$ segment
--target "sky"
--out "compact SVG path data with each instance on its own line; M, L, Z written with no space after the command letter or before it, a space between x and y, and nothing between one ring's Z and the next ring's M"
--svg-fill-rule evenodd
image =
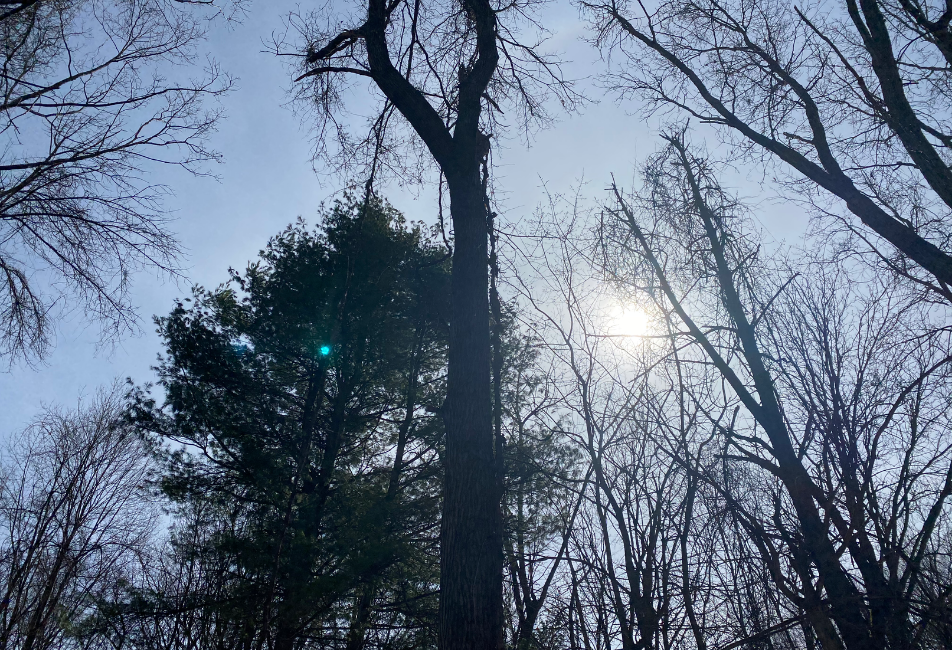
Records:
M322 202L332 200L344 180L311 164L311 138L308 126L289 104L290 74L282 61L265 51L264 41L284 30L284 17L297 8L306 9L307 3L253 0L240 24L214 26L207 44L209 54L238 79L237 88L221 101L226 113L211 144L224 155L224 163L211 169L219 179L192 177L172 169L159 169L152 180L173 190L166 204L176 218L172 228L185 250L185 278L176 282L144 272L135 277L132 296L141 316L142 334L100 344L99 329L75 313L59 323L51 355L38 367L18 366L0 374L0 439L20 431L44 407L58 404L70 407L102 386L127 378L141 384L155 379L151 369L161 348L151 317L169 313L176 298L188 295L192 283L214 288L227 279L227 268L243 268L263 247L269 238L300 216L313 223ZM494 143L495 187L507 222L527 218L544 199L546 190L564 193L584 178L587 192L595 197L611 181L612 173L623 182L632 178L635 166L659 146L653 125L636 116L636 104L619 105L607 95L535 136L530 145L515 139ZM598 53L579 38L584 30L575 10L568 2L556 2L547 9L546 20L555 34L552 42L568 61L566 73L582 82L592 96L599 94L596 78L584 78L601 68ZM411 220L435 221L436 211L433 188L405 188L388 185L379 191ZM760 210L760 223L773 238L795 236L805 219L789 219L791 208L767 202ZM757 194L760 188L742 178L738 181L745 195Z

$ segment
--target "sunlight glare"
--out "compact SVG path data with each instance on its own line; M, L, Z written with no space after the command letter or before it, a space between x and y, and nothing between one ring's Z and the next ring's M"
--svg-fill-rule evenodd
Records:
M647 335L649 330L649 315L638 306L617 304L611 311L608 321L609 334L613 336L630 337L639 337Z

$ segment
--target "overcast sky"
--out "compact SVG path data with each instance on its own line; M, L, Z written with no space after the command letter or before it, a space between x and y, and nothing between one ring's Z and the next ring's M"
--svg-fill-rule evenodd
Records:
M310 137L307 127L288 107L289 76L281 61L263 51L262 40L283 29L283 17L299 4L306 11L307 3L255 0L241 24L213 29L207 50L238 80L238 88L223 100L226 114L212 143L224 154L225 162L213 170L221 180L189 177L173 170L160 170L153 181L169 185L173 193L166 205L175 211L174 229L188 253L186 264L188 280L178 284L142 273L135 279L133 295L141 313L143 334L100 349L98 328L85 325L78 314L60 324L53 351L39 368L18 367L0 375L0 437L20 430L45 404L75 405L78 398L117 378L145 382L153 378L150 368L160 350L151 316L169 312L176 297L188 294L190 282L212 287L226 280L228 267L243 268L273 235L300 215L312 223L319 205L339 190L342 180L313 169L310 160ZM587 188L593 196L608 184L611 174L628 181L635 164L659 146L648 124L632 115L635 105L619 106L607 96L537 136L530 148L517 141L495 143L496 189L504 199L505 220L513 221L530 214L543 197L541 183L556 191L566 190L582 176L588 181ZM598 71L598 53L578 39L583 30L570 3L554 3L545 16L556 33L555 42L572 62L566 69L575 78ZM406 188L384 187L381 192L412 220L434 220L433 191L414 192ZM790 236L790 228L803 221L775 218L790 211L766 203L759 220L776 237ZM743 193L750 194L755 185L749 184Z

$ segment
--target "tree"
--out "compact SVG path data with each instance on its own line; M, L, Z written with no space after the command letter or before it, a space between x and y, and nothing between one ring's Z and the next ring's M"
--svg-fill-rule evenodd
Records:
M12 360L41 358L48 349L52 309L67 300L107 328L120 333L135 325L136 317L127 297L131 274L142 266L174 273L179 249L167 229L160 202L164 189L145 180L156 164L165 163L202 174L202 164L219 158L206 144L219 112L203 109L202 102L226 91L231 81L210 61L199 79L166 78L170 70L196 60L205 29L204 21L219 10L206 0L19 0L0 4L0 131L4 136L0 180L0 354ZM196 16L197 8L188 5L208 5Z
M196 288L191 304L182 303L158 324L168 352L158 369L166 400L162 408L141 394L136 419L144 429L169 444L163 488L173 502L207 522L200 534L176 538L215 573L215 566L227 567L222 597L206 604L238 647L288 650L310 640L358 649L374 643L413 647L431 645L435 574L440 438L442 429L433 414L441 403L445 369L447 256L390 207L374 198L338 204L325 213L322 228L312 232L299 223L272 239L258 261L215 292Z
M851 285L844 270L824 266L806 279L791 277L771 282L754 244L743 228L743 208L720 187L708 162L691 151L678 133L667 136L668 146L647 167L647 192L634 204L617 190L609 213L616 219L607 231L618 274L644 290L681 325L677 336L692 344L717 371L743 416L716 423L723 471L704 470L699 475L729 507L729 513L757 549L779 594L799 613L782 625L807 621L812 639L824 648L917 648L942 628L933 617L946 606L931 586L920 601L918 586L949 578L926 577L924 557L948 552L944 530L952 487L952 461L941 424L949 415L945 392L950 360L947 336L935 332L922 302L887 277Z
M12 650L39 650L80 646L88 623L97 619L100 605L109 600L117 584L135 580L141 573L153 537L157 510L146 490L152 467L147 447L124 417L123 392L116 388L99 393L91 405L72 411L51 409L36 419L13 443L3 462L0 498L0 648Z
M705 446L701 421L710 401L704 374L693 373L677 346L660 350L634 333L613 331L613 305L639 297L606 275L590 239L591 232L577 201L563 211L561 197L553 197L552 214L543 216L537 231L520 236L523 273L518 275L521 295L532 307L527 315L553 368L550 388L564 412L555 429L562 444L575 447L587 461L588 471L577 487L577 498L563 549L568 570L562 569L560 603L550 606L569 647L608 648L618 645L626 649L688 646L692 638L703 649L708 626L703 624L708 610L695 598L696 542L713 536L698 496L700 481L692 474L693 464L678 461L680 450ZM722 602L736 601L736 594L726 593Z
M247 626L235 619L232 598L233 584L237 578L227 556L207 551L214 548L212 537L219 533L219 523L205 503L193 508L178 510L169 531L144 553L142 569L134 580L119 581L101 600L96 614L83 626L81 637L85 648L152 650L174 650L240 647Z
M507 582L505 592L510 645L521 650L547 645L550 636L558 636L560 624L551 613L552 594L557 591L560 571L567 560L568 543L588 478L579 476L578 456L562 435L565 422L559 421L565 410L550 367L545 367L540 352L544 342L525 333L519 321L520 311L511 303L502 312L502 351L498 393L494 397L497 436L503 449L505 468L503 504Z
M838 212L823 196L839 198L851 213L896 250L881 252L865 230L855 230L856 238L873 249L888 266L947 302L952 281L952 258L949 251L949 212L952 207L952 171L949 166L950 129L946 86L950 71L949 16L945 4L899 0L850 0L801 6L757 0L672 0L649 7L632 3L584 2L597 23L597 39L602 45L618 48L626 65L613 76L616 89L644 97L650 109L673 110L721 128L724 135L756 160L775 161L823 215Z
M544 118L541 95L551 90L571 101L556 66L520 38L520 23L535 27L528 13L534 2L517 2L499 6L489 0L414 2L369 0L347 19L321 17L302 25L307 43L302 79L309 79L322 121L321 135L343 132L335 117L341 102L342 85L348 76L367 77L386 99L368 138L357 140L369 146L369 184L380 168L402 166L386 155L396 149L390 124L397 111L434 161L448 189L454 236L447 396L442 411L447 433L441 541L440 644L441 649L498 648L503 642L502 593L503 549L500 504L501 471L494 452L490 373L490 318L487 238L491 216L487 191L490 139L499 125L500 104L512 99L528 121ZM353 143L347 138L340 140L345 157L353 155Z

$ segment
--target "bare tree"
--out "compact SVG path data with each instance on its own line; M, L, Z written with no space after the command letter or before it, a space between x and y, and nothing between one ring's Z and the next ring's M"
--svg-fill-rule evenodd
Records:
M669 146L648 165L648 190L635 205L615 190L613 250L631 263L622 269L677 317L684 338L704 354L745 414L718 425L722 476L705 471L705 483L715 490L755 548L794 615L773 630L778 633L803 620L822 648L922 648L929 636L942 633L933 616L944 608L948 593L934 587L945 578L927 576L925 556L946 556L947 499L952 493L952 461L944 424L948 416L947 386L950 360L947 331L934 328L922 303L887 279L855 287L827 268L810 278L768 282L757 247L743 229L743 208L719 187L709 165L685 146L682 133L668 136Z
M593 14L599 43L615 50L623 64L612 77L619 92L645 98L649 109L672 110L723 128L721 133L756 160L774 161L824 214L837 214L836 199L895 250L879 252L864 228L855 231L889 266L949 300L952 277L952 258L949 251L949 214L952 207L949 106L949 13L946 4L900 0L849 0L806 5L758 0L663 0L657 3L582 2Z
M350 16L317 16L301 21L307 44L301 80L307 79L320 116L319 147L335 138L344 156L353 157L355 148L340 119L342 96L347 78L366 78L385 99L366 136L356 139L356 151L367 151L368 192L380 168L399 169L407 157L394 156L407 142L399 139L399 123L409 125L411 143L422 142L448 189L453 228L452 303L446 402L441 410L447 430L442 528L439 645L443 649L498 648L503 644L502 586L503 556L500 462L494 450L490 350L488 244L491 215L488 192L490 141L505 102L522 111L523 124L544 118L542 99L552 90L564 100L571 101L556 65L539 53L536 41L523 40L538 28L531 16L535 1L500 3L489 0L440 1L368 0L359 4Z
M167 230L160 199L166 190L146 180L160 162L203 174L203 163L219 159L206 143L219 115L217 109L203 109L203 101L223 93L231 83L210 60L198 78L187 78L205 31L205 21L220 10L209 0L24 0L0 3L0 131L4 140L0 162L0 354L13 360L42 358L50 343L51 313L68 302L115 334L135 326L137 320L127 295L132 272L145 267L174 273L179 249ZM201 10L186 5L208 5Z
M117 583L135 579L148 553L157 514L145 490L150 471L149 452L134 430L123 422L123 395L117 388L99 393L92 405L73 411L50 410L38 418L14 443L3 459L0 497L0 647L13 650L39 650L65 647L76 639L85 622L96 614L98 603L105 601Z
M562 415L554 429L587 460L589 471L581 485L564 546L556 557L565 557L558 579L563 586L548 610L557 612L573 647L670 648L695 642L703 648L707 632L703 608L695 596L697 565L710 566L692 557L704 517L695 502L700 483L694 464L685 463L685 449L702 449L699 406L710 376L689 376L675 350L668 365L663 336L612 333L612 304L632 298L614 291L595 259L589 221L575 206L555 207L536 232L525 233L514 243L522 272L511 274L522 299L531 306L525 317L534 327L555 371L549 390L556 394Z
M524 650L534 647L546 647L564 626L551 602L557 599L571 536L590 479L590 472L583 475L579 455L563 434L565 423L561 420L567 413L558 389L553 364L540 350L545 344L534 337L525 335L514 322L504 338L504 358L500 396L500 434L505 440L506 477L503 501L507 579L506 588L509 635L513 647Z
M236 587L245 576L224 553L195 552L196 548L209 545L209 538L228 532L226 527L237 525L211 508L176 509L174 522L167 537L150 547L144 556L143 569L130 580L118 582L102 601L98 611L83 628L81 640L85 649L120 650L127 647L142 650L196 650L232 648L253 649L253 630L259 610L255 601Z

